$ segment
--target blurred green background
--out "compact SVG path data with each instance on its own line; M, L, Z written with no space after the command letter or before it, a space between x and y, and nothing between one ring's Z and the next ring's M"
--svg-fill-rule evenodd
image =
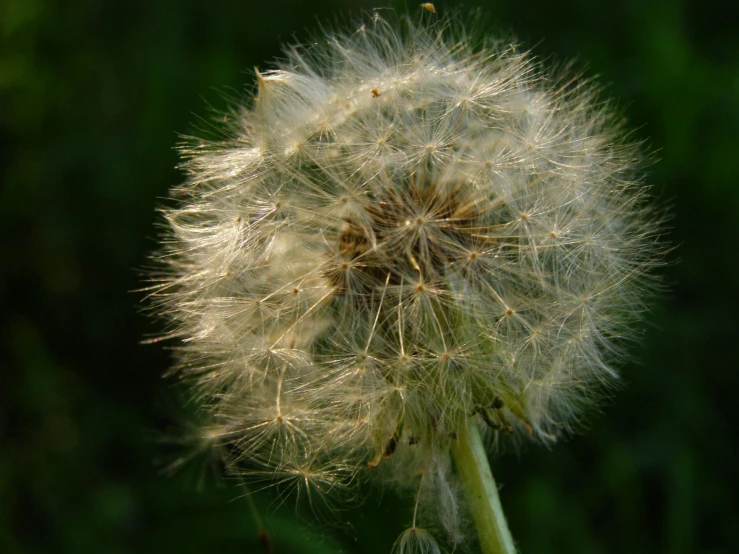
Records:
M182 176L175 168L178 133L194 132L211 107L224 108L224 94L240 95L256 64L266 69L285 41L304 40L318 21L332 21L381 4L356 0L207 2L203 1L0 0L0 551L6 553L262 553L255 520L238 484L204 478L208 465L195 466L172 477L161 475L162 464L175 455L160 439L178 418L172 385L160 377L170 362L166 349L138 342L158 328L139 312L140 269L156 242L156 207ZM493 461L512 531L524 554L559 552L610 553L739 553L738 393L739 292L739 10L737 3L676 0L609 2L529 0L495 1L484 6L492 30L512 32L542 56L578 60L616 96L638 138L647 140L660 159L648 176L658 196L674 206L671 238L678 247L664 273L671 290L656 303L645 338L623 371L626 387L590 421L590 431L550 449L534 448ZM362 507L341 514L344 530L296 517L290 504L276 509L269 492L256 495L256 505L278 553L386 553L411 516L410 501L375 489ZM451 3L435 2L442 14Z

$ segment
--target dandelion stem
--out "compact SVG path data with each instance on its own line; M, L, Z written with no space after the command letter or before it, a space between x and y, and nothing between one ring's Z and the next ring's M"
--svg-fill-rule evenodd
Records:
M460 431L452 449L458 473L464 489L478 534L483 554L515 554L516 550L500 501L496 484L491 471L485 449L478 429L472 418L467 418L463 427Z

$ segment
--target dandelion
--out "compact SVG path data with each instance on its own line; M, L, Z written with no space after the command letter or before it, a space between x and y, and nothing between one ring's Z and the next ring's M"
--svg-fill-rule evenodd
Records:
M654 281L649 272L659 263L661 223L646 199L639 172L643 159L591 82L568 74L547 72L533 57L510 44L471 41L453 20L387 21L376 13L352 32L333 34L308 48L291 47L277 69L256 73L257 89L253 102L228 114L225 141L188 140L181 150L188 181L174 190L178 204L164 210L166 229L154 302L170 325L166 336L179 342L176 372L190 381L194 397L207 419L207 435L228 457L227 466L247 480L274 484L282 502L292 493L322 507L369 477L417 491L413 523L394 545L397 552L440 552L442 542L454 547L466 537L465 520L475 520L483 552L514 552L483 446L525 439L548 443L577 428L582 413L618 376L615 368Z

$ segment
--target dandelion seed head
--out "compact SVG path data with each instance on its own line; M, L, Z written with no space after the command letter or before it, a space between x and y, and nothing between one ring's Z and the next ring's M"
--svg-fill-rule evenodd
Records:
M579 425L583 409L619 377L615 367L655 281L650 272L659 263L661 223L647 199L639 145L631 143L592 83L568 72L549 73L532 56L512 45L471 41L453 20L389 22L376 14L354 32L333 34L308 48L292 47L276 69L256 73L256 99L227 118L227 141L187 141L181 149L188 181L177 189L178 204L165 210L166 225L160 282L152 295L158 310L171 324L169 335L180 340L178 372L190 379L194 393L232 458L230 466L248 478L277 483L281 495L289 485L311 501L374 474L399 482L419 474L442 508L437 518L453 544L461 537L457 496L449 461L449 447L464 419L474 416L504 442L509 435L549 443ZM440 552L429 532L415 527L415 522L396 543L396 552Z

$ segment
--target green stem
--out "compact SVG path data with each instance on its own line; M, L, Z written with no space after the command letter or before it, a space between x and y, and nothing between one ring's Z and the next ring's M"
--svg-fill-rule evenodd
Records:
M471 513L477 529L483 554L516 554L516 549L505 518L498 494L498 490L492 474L485 449L478 429L472 418L467 418L463 427L459 433L452 450L460 480L464 489Z

